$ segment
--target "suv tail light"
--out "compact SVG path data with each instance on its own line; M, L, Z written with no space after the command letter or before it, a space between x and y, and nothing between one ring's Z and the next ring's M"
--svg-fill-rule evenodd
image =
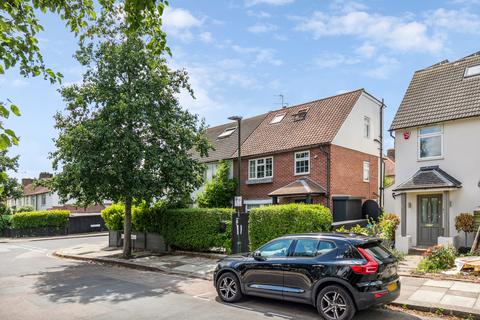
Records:
M377 273L378 269L378 263L367 253L365 249L359 247L357 248L360 253L367 261L367 263L362 265L354 265L351 267L353 272L357 273L358 274L368 275Z

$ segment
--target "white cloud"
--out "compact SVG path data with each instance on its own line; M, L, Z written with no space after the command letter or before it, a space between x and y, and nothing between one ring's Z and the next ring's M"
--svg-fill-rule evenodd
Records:
M166 29L172 31L177 31L182 30L189 29L193 27L198 27L202 25L203 21L202 21L194 16L187 10L179 8L167 7L166 8L163 15L163 24Z
M395 70L397 70L400 65L400 63L397 59L390 57L385 56L381 55L376 61L376 66L366 72L367 76L374 77L372 78L384 79L388 78Z
M432 12L429 12L427 16L426 23L434 27L447 29L458 32L480 33L480 16L476 14L470 12L466 10L449 10L442 8L440 8Z
M26 81L22 79L16 79L12 81L11 85L16 88L24 87L29 85L30 84Z
M429 32L426 24L421 22L411 21L403 17L385 16L377 14L371 14L364 11L354 11L343 14L335 15L328 15L322 12L317 11L307 18L292 17L292 19L299 21L295 29L299 31L310 32L315 39L330 36L352 36L369 42L378 46L382 46L399 51L418 51L434 53L438 52L443 49L443 39L440 35Z
M289 4L294 2L294 0L245 0L245 5L248 7L256 5L263 4L278 6Z
M249 10L245 13L249 16L250 16L258 18L267 18L271 17L270 13L263 11L257 11Z
M376 51L376 47L371 44L367 42L366 42L363 44L355 50L356 53L364 57L369 58L373 57Z
M218 63L219 66L224 69L239 69L245 67L245 64L242 60L238 59L232 59L228 58L226 59L220 60Z
M341 54L337 54L325 53L314 59L314 64L318 67L324 69L330 68L334 68L339 66L352 65L361 62L361 60L357 58L353 57L346 56Z
M206 42L204 43L209 43L213 42L213 38L211 33L209 32L204 32L200 34L200 37L201 41Z
M267 49L263 48L253 47L242 47L238 45L233 45L232 48L235 52L243 54L254 55L255 57L254 63L267 63L271 64L275 66L279 66L283 64L282 60L275 57L275 50L267 48Z
M277 26L272 24L267 23L265 24L258 24L251 26L247 28L248 31L255 34L272 32L273 31L277 30L278 28Z

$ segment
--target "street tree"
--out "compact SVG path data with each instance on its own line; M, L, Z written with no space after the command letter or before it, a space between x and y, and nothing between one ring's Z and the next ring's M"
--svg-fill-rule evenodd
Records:
M0 151L0 208L3 208L5 203L7 199L12 198L16 199L21 197L23 195L23 191L21 186L18 182L16 178L10 177L8 176L7 171L11 171L15 172L18 168L18 156L12 157L8 156L6 150L2 150L4 151ZM0 216L5 210L0 209Z
M56 150L51 154L54 170L61 169L53 180L53 185L63 200L74 199L84 204L99 203L106 199L125 203L124 240L123 254L125 258L131 257L131 213L133 201L148 201L191 192L202 183L204 167L189 156L192 150L206 156L209 146L208 142L204 137L204 123L179 105L178 95L183 89L193 93L188 83L188 74L183 70L172 70L166 65L165 50L152 54L151 38L140 32L128 32L127 25L110 12L101 18L97 30L104 30L102 40L81 47L77 54L78 61L87 68L82 83L62 88L61 94L66 104L66 111L55 116L59 136L55 139Z
M17 67L21 75L27 77L41 76L53 83L61 81L62 75L45 65L39 45L38 33L44 30L39 18L39 14L48 12L56 14L66 23L67 28L76 35L80 35L81 40L92 36L92 31L96 31L91 24L96 18L94 0L6 0L0 2L0 74L13 67ZM159 28L155 28L156 16L163 11L168 2L164 0L123 0L124 20L128 27L128 30L134 32L140 28L150 27L150 33L155 35L152 42L165 43L165 37ZM13 144L18 144L18 138L12 130L4 127L2 119L8 118L11 114L20 115L18 106L10 101L6 96L0 99L0 150L4 150ZM115 0L99 0L100 7L104 10L112 11L118 4Z

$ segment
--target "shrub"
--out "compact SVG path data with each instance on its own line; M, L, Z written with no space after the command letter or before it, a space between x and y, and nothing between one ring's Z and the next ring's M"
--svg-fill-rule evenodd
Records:
M465 247L467 247L467 234L470 233L477 231L476 227L476 223L474 215L467 213L462 213L455 217L455 227L458 232L463 231L465 234Z
M163 219L164 223L162 232L167 243L174 248L178 249L198 251L209 251L213 249L223 249L230 253L231 245L231 219L234 209L225 209L213 208L209 209L203 208L192 208L190 209L173 209L165 210ZM222 231L221 224L223 223L227 226Z
M60 228L64 228L68 221L70 212L66 210L46 210L44 211L36 211L16 213L11 219L12 228L17 229L36 228L49 227Z
M249 227L250 245L252 249L256 249L263 244L273 239L286 234L310 232L319 232L330 231L333 219L329 209L321 205L297 204L289 204L285 205L279 205L269 206L253 209L250 213L249 220Z
M378 226L378 236L386 240L391 241L395 240L395 232L398 227L400 223L400 220L398 216L394 214L390 213L384 213L379 217Z
M6 228L10 227L11 223L11 221L12 215L8 215L4 214L2 215L0 215L0 235Z
M123 224L125 212L125 208L124 204L119 203L115 203L101 211L102 220L103 219L108 230L118 231L123 229ZM135 215L139 213L139 208L135 206L132 206L132 222L135 218ZM133 230L135 230L134 224L132 226Z
M14 212L18 213L25 212L34 212L35 208L34 210L33 206L25 205L27 206L22 206L15 210L17 211Z
M197 196L196 201L199 207L206 208L223 208L230 207L233 196L234 198L236 187L236 180L231 178L230 177L230 167L227 161L220 161L219 165L213 179L206 184L203 192Z
M445 246L440 245L429 248L417 267L417 270L421 272L435 272L452 268L454 266L454 262L456 255L456 249L450 246Z
M133 210L132 220L133 228L135 231L152 232L162 234L163 232L163 221L168 204L164 201L160 201L151 207L149 207L144 204L136 210Z

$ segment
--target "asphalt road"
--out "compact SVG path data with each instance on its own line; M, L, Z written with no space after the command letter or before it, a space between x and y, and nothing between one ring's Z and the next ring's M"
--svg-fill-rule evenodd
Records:
M61 259L51 256L53 250L72 246L83 243L107 242L107 236L98 237L33 241L24 240L0 244L0 320L33 319L37 320L76 319L126 319L130 320L143 319L210 319L244 319L248 320L265 319L319 319L315 309L309 306L263 299L249 298L238 304L223 304L217 300L215 291L209 281L156 273ZM361 320L392 319L404 320L425 319L402 313L379 309L374 309L359 313L355 319Z

